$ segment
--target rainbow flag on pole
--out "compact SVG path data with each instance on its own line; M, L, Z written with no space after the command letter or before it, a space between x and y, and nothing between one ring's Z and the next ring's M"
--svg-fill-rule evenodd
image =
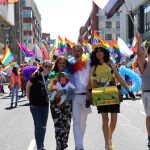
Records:
M28 49L23 45L22 45L17 41L16 41L18 45L22 51L22 52L25 57L34 57L35 55L35 53L31 52L33 51Z
M89 52L88 46L88 42L84 39L82 39L82 44L84 48L85 53L86 52Z
M65 37L64 44L64 50L68 51L72 51L73 43Z
M120 54L119 46L116 40L112 39L113 52L116 54L117 54L118 58L121 59L121 52Z
M4 55L2 59L2 63L5 67L7 65L14 60L14 56L11 51L8 47L9 46L6 46Z
M58 35L58 44L57 49L58 53L64 52L63 51L64 47L62 38Z

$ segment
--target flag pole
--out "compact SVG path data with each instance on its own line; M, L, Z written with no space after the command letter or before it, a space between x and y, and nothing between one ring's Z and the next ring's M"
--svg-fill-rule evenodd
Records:
M126 4L126 1L124 4L127 10L129 16L134 26L135 32L138 32L138 29L134 21L132 15L131 17L131 12L129 10Z

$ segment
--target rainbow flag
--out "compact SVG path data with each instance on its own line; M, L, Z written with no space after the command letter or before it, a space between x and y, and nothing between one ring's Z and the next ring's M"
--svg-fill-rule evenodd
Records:
M35 55L35 53L31 52L33 51L26 48L26 47L22 45L17 41L16 41L19 47L22 51L22 52L25 57L34 57Z
M2 63L5 67L7 65L14 60L14 56L8 47L9 46L6 46L4 55L2 59Z
M63 52L64 47L62 38L59 36L58 37L58 42L57 51L60 52L58 53Z
M49 59L48 52L43 42L41 44L41 51L42 49L44 59Z
M113 52L116 54L117 54L118 58L121 59L121 52L120 54L119 46L116 40L112 39Z
M93 36L93 44L96 45L100 45L98 44L102 43L104 47L108 50L110 50L111 46L112 48L111 44L107 41L106 41L100 36L95 32L97 31L94 31Z
M94 31L93 34L93 44L97 44L97 45L101 43L105 43L103 39L95 32L97 31Z
M84 47L85 52L89 52L88 48L88 44L86 40L83 39L82 42L82 44Z
M70 41L65 37L64 45L64 49L67 51L72 51L73 43Z
M10 63L3 68L3 71L6 71L13 67L17 67L18 66L17 62L12 62Z
M49 57L52 62L53 58L56 48L56 45L54 44L50 52L50 53Z

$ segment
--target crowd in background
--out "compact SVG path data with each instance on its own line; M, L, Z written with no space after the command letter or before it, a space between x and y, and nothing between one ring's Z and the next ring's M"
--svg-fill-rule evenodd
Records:
M7 73L2 70L2 65L0 65L0 93L4 93L4 85L7 80L11 98L10 107L17 107L19 98L27 96L30 104L30 110L33 118L35 131L34 132L37 146L37 150L45 150L44 145L44 141L49 111L50 108L54 124L56 143L56 150L66 150L68 146L68 140L70 131L71 117L73 120L73 129L75 145L75 150L84 150L83 140L86 127L86 123L88 115L91 111L91 106L90 108L92 93L92 89L95 88L111 86L117 86L118 83L128 91L121 97L120 102L112 105L111 104L104 106L97 106L98 113L102 115L102 128L105 141L105 150L113 150L113 142L112 138L117 124L117 114L120 113L120 103L123 99L135 99L134 94L137 96L141 96L141 92L148 94L150 90L145 81L150 73L149 70L149 62L144 58L140 52L140 42L137 42L138 50L137 55L140 61L129 67L127 62L125 61L115 64L111 61L109 52L102 46L97 46L92 52L90 57L84 53L82 46L76 43L73 47L73 59L72 61L63 56L58 56L56 60L53 62L46 60L41 63L35 61L32 66L36 66L36 71L32 72L28 81L24 75L24 69L29 66L28 63L21 64L17 67L13 67L11 71ZM130 88L134 83L131 77L126 75L124 80L119 73L119 69L122 65L134 71L144 82L144 87L135 93L130 90ZM148 108L144 105L145 110L147 115L146 122L148 133L148 147L150 150L149 113ZM17 94L20 89L22 91L21 95ZM139 34L136 39L140 39ZM145 68L147 72L143 72ZM111 114L109 118L109 113Z

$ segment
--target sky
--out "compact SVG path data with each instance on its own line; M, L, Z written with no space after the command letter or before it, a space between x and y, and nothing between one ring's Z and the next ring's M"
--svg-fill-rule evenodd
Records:
M51 38L57 39L57 38L59 34L62 38L63 40L66 36L70 41L75 42L77 42L77 39L79 35L79 30L81 26L84 26L91 12L92 8L92 0L34 0L37 5L38 8L41 15L42 21L41 23L42 27L42 32L50 33L51 34Z

